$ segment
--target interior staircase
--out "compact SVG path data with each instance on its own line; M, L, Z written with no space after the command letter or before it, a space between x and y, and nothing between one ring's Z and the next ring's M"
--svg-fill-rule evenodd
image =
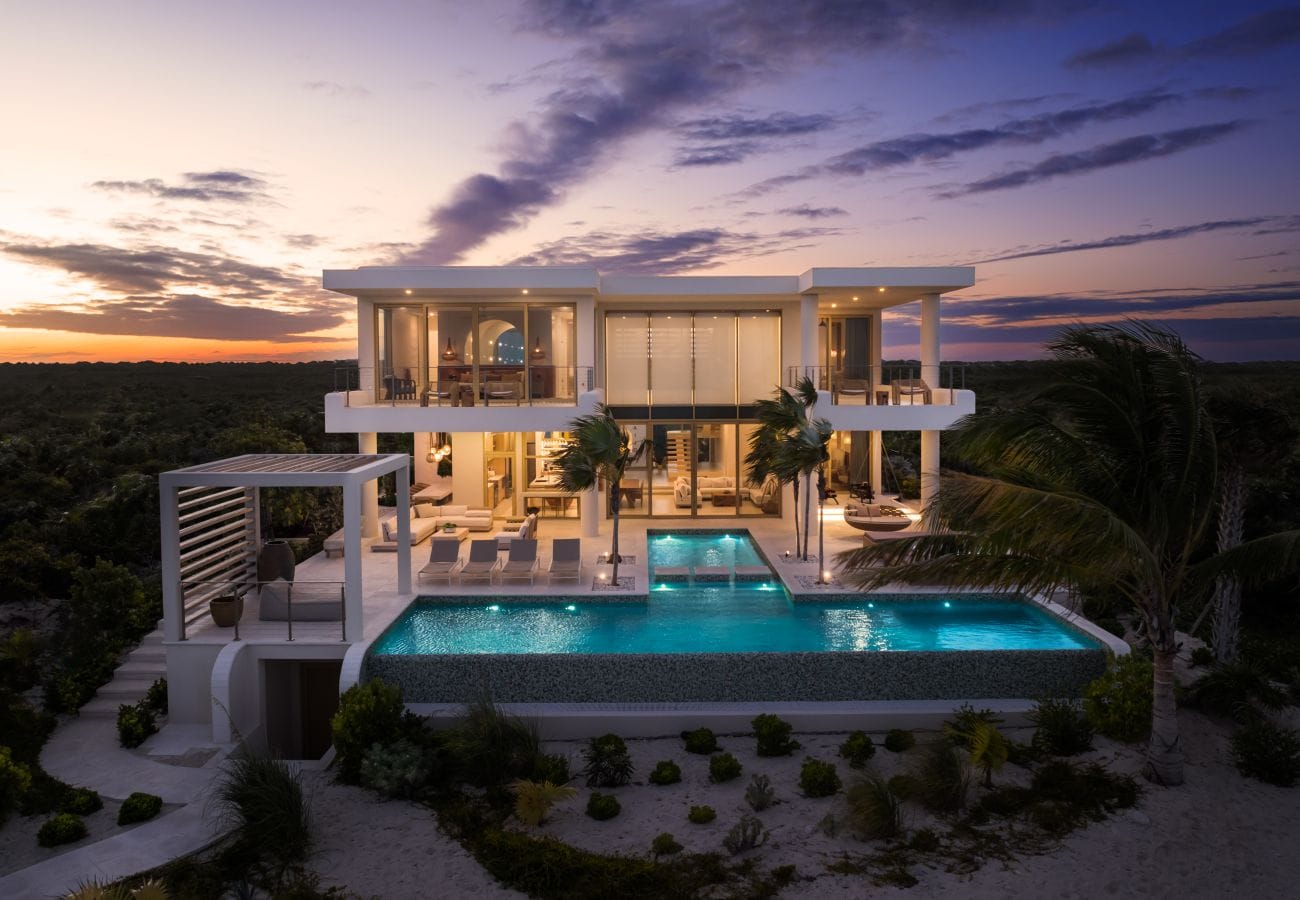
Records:
M133 704L144 698L148 689L157 679L165 676L166 669L162 630L158 628L144 636L138 647L131 651L115 671L112 680L98 689L96 696L81 707L79 715L90 718L116 718L119 706L124 703Z

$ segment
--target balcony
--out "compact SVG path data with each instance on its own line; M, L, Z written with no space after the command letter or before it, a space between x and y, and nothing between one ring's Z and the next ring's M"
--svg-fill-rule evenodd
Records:
M526 366L490 365L461 365L430 367L426 370L405 369L401 371L352 366L336 368L334 392L342 395L344 407L468 407L481 406L575 407L581 394L591 391L594 386L593 368L588 366L551 366L530 364Z
M847 366L840 367L792 366L787 368L786 385L793 388L804 375L814 382L824 403L829 395L830 406L819 405L818 414L828 419L835 428L845 430L925 430L950 428L958 419L975 412L975 393L965 389L965 367L961 363L924 367L915 365Z

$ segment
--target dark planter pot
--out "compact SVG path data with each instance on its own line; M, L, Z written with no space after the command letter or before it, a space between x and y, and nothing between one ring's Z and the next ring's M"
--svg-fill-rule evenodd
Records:
M286 540L267 540L259 553L257 564L257 576L259 582L269 582L281 577L288 582L294 582L295 560L292 548Z
M219 627L234 627L242 617L243 607L243 600L241 596L229 595L210 599L210 613L215 624Z

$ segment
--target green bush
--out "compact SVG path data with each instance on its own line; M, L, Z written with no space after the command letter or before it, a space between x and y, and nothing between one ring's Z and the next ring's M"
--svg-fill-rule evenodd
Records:
M710 729L702 727L691 731L682 731L681 736L685 743L685 751L700 755L708 755L718 751L718 745L715 735Z
M1153 667L1150 661L1132 653L1114 660L1107 672L1086 687L1084 699L1084 711L1087 718L1097 732L1117 740L1128 742L1141 741L1149 735L1152 716Z
M928 828L923 828L917 830L912 836L908 844L911 849L925 853L933 852L941 846L940 840L937 834L932 830Z
M424 751L409 741L403 739L389 745L375 744L365 756L360 771L360 782L386 797L401 799L413 799L428 785L430 774L430 768Z
M725 847L733 856L751 849L755 849L765 843L769 835L759 820L754 816L746 814L741 819L726 835L723 842Z
M457 724L440 735L441 746L446 755L446 763L460 780L479 787L500 786L520 779L549 780L558 785L558 761L549 759L541 752L541 741L535 723L508 714L499 709L486 694L465 706L464 714ZM416 721L408 720L408 728L414 727ZM568 775L566 759L564 774Z
M359 683L351 687L341 695L338 709L332 720L333 739L340 780L354 784L359 782L365 756L376 744L383 745L394 743L403 736L405 725L405 709L400 688L388 685L377 679Z
M1059 760L1046 763L1033 774L1030 789L1036 797L1029 810L1031 819L1040 827L1055 834L1063 833L1088 820L1100 821L1116 809L1129 808L1137 802L1138 787L1131 777L1114 775L1094 763L1080 768Z
M596 820L601 821L611 819L621 813L621 806L614 796L593 792L590 797L586 809L587 815Z
M1292 787L1300 778L1300 737L1295 730L1278 726L1264 719L1258 719L1240 729L1233 737L1231 743L1231 754L1234 764L1242 775L1283 787Z
M899 753L912 749L915 745L915 737L910 730L902 729L891 729L887 734L884 741L884 747L892 752Z
M532 780L536 781L549 782L556 785L567 784L571 779L568 757L560 754L544 754L537 758L533 767Z
M681 781L681 769L675 762L668 760L658 761L648 778L649 783L656 785L663 786L677 783Z
M839 747L839 756L847 760L851 768L858 769L864 768L868 761L875 755L875 746L870 736L859 730L851 733Z
M1286 691L1274 685L1268 673L1251 663L1243 661L1216 665L1191 686L1190 703L1210 713L1243 721L1250 721L1259 710L1279 710L1288 704L1289 698Z
M979 729L980 724L996 726L1005 722L1002 718L989 709L976 710L967 702L954 710L953 719L943 722L943 730L960 747L969 750L972 738Z
M802 745L791 738L792 726L787 722L772 714L761 714L753 719L751 724L757 740L757 755L761 757L769 757L788 756Z
M38 843L43 847L52 847L74 842L87 836L87 830L85 824L79 816L71 813L61 813L46 821L39 830L37 835Z
M694 824L708 824L716 819L716 812L711 806L705 805L700 806L691 806L688 815L688 820Z
M117 728L120 744L126 748L137 748L151 735L158 731L155 714L151 708L141 702L136 704L121 704L118 711Z
M554 804L577 796L577 790L571 786L557 785L548 781L538 782L520 779L511 784L511 789L515 795L515 815L526 824L537 826L541 824Z
M841 786L841 781L838 775L834 764L807 757L801 766L799 782L801 789L807 797L818 798L831 796L838 792Z
M1190 655L1190 663L1192 667L1204 667L1213 665L1215 661L1215 656L1213 650L1207 646L1203 646L1193 649Z
M861 778L850 786L846 794L849 820L855 832L863 839L890 839L902 833L902 807L900 799L889 786L888 782L878 776L870 775Z
M909 772L911 795L931 812L941 813L961 810L965 806L970 780L970 774L962 755L951 740L939 739L926 744L912 763Z
M82 816L89 815L103 808L103 802L99 794L92 789L77 787L69 791L62 805L62 811Z
M633 772L633 764L624 741L616 734L608 734L590 739L584 752L586 784L590 787L616 787L630 783Z
M309 808L298 776L282 761L244 751L232 756L226 763L213 796L216 811L231 830L238 845L258 855L267 854L283 863L300 862L307 857L314 840Z
M1093 728L1077 702L1065 699L1045 699L1039 701L1028 717L1036 728L1032 741L1034 747L1046 753L1061 756L1072 756L1092 749Z
M730 753L725 752L711 756L709 764L710 781L716 783L727 782L739 777L742 773L742 764Z
M10 811L16 808L29 789L32 781L30 769L25 765L13 759L10 747L0 745L0 825L3 825Z
M754 774L745 791L745 800L754 811L761 811L770 807L775 804L775 792L769 778L766 774Z
M158 796L142 792L133 792L123 803L118 812L117 824L121 826L150 820L158 815L162 807L162 800Z
M683 849L683 845L676 841L673 835L667 832L662 832L653 839L651 846L651 852L655 857L675 854L679 852Z
M166 678L158 678L148 688L144 701L146 705L160 715L165 715L168 711L168 688Z

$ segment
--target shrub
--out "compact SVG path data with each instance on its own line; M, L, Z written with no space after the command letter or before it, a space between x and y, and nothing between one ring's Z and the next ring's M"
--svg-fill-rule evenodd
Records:
M511 788L515 795L515 815L526 824L536 826L541 824L554 804L577 796L577 790L569 786L557 785L548 781L538 782L520 779L512 783Z
M388 745L376 744L365 755L360 772L360 782L388 798L412 799L428 784L430 769L422 749L404 739Z
M790 755L802 745L790 738L793 726L773 714L761 714L753 719L751 723L757 740L757 755L761 757L773 757Z
M927 828L923 828L916 831L908 843L910 848L919 852L932 852L936 850L940 847L940 840L938 836L932 829Z
M1046 753L1061 756L1075 755L1092 749L1093 729L1078 703L1067 699L1042 699L1027 716L1036 728L1032 741L1034 747Z
M679 852L684 848L681 844L677 842L672 834L667 832L662 832L653 839L651 846L651 851L653 855L658 856L671 855Z
M875 754L875 746L870 736L861 730L852 732L840 746L838 751L840 756L848 761L851 768L858 769L864 768L867 763Z
M658 761L647 780L652 784L662 786L678 783L681 779L681 770L677 764L669 760Z
M150 820L158 815L162 807L162 800L158 796L142 792L134 792L128 796L119 809L117 821L118 826L127 825Z
M592 738L584 752L586 783L589 787L615 787L629 784L633 773L633 765L625 743L621 738L613 734L608 734L598 737Z
M732 827L724 838L724 847L733 855L757 848L766 842L768 833L759 820L753 816L746 813L736 825Z
M548 781L557 785L567 784L571 779L568 757L560 754L543 754L536 759L532 770L532 781Z
M614 796L593 792L590 797L586 809L587 815L599 821L608 820L618 815L622 807Z
M166 678L162 677L155 680L147 690L144 700L145 705L160 715L165 715L168 711L168 687Z
M980 799L977 808L985 813L1004 817L1015 816L1032 805L1036 798L1034 791L1023 787L1005 785L984 794Z
M732 754L724 752L711 757L709 764L710 781L716 783L726 782L739 777L742 773L742 765Z
M688 820L694 824L706 824L715 820L716 816L716 811L710 806L705 805L701 806L691 806L688 815Z
M831 796L838 792L841 786L841 781L836 771L834 764L807 757L801 766L799 784L805 795L811 798L818 798Z
M1031 780L1031 790L1035 792L1040 800L1059 801L1068 805L1080 814L1099 821L1108 813L1118 809L1131 807L1136 803L1138 792L1137 785L1131 777L1112 774L1097 764L1077 767L1063 761L1052 761L1040 767Z
M910 730L900 729L891 729L887 734L884 741L884 746L892 752L899 753L904 752L913 748L916 742L913 734Z
M854 831L863 839L886 839L898 836L902 830L902 808L900 799L891 789L888 782L878 776L868 775L859 779L847 791L848 816Z
M62 811L82 816L89 815L103 808L103 802L99 794L92 789L77 787L70 790L64 800L62 806Z
M155 715L152 709L141 702L136 704L121 704L118 711L117 728L120 744L126 748L137 748L151 735L158 731Z
M558 765L553 762L542 762L541 742L535 724L502 712L486 694L465 706L464 715L457 725L442 734L442 745L457 777L475 786L486 787L501 785L523 778L541 780L540 771Z
M32 781L30 769L25 765L14 760L9 747L0 745L0 826L4 823L9 812L17 806L29 789Z
M1084 713L1097 732L1120 741L1135 742L1145 739L1149 735L1152 716L1152 698L1153 670L1152 663L1135 654L1129 654L1115 660L1105 673L1086 687L1084 701Z
M752 776L750 784L745 788L745 800L754 811L761 811L770 807L775 804L775 792L767 775L763 774L756 774Z
M943 731L959 746L969 750L972 739L980 725L998 726L1005 721L989 709L976 710L967 702L954 710L953 718L943 723Z
M1292 787L1300 778L1300 738L1295 730L1278 726L1262 718L1241 728L1233 737L1231 743L1231 754L1234 764L1242 775L1283 787Z
M1236 718L1243 721L1253 718L1252 714L1260 709L1277 710L1286 706L1289 700L1286 691L1273 685L1270 675L1248 662L1235 662L1216 665L1191 687L1191 702L1198 707L1217 715Z
M405 709L400 688L376 679L359 683L351 687L341 695L338 709L331 722L340 780L354 784L359 782L363 763L367 754L376 744L383 745L394 743L403 736Z
M61 813L46 821L39 830L37 836L39 845L43 847L51 847L69 843L82 839L87 835L86 826L80 817L71 813Z
M230 828L239 844L258 854L268 853L285 864L305 859L313 843L312 826L309 809L299 778L282 761L245 751L229 758L213 795L213 802L219 815Z
M956 812L964 807L969 786L969 772L957 747L950 740L940 739L928 743L913 762L909 772L911 793L925 808L933 812Z
M1193 649L1190 655L1190 663L1192 667L1202 667L1214 665L1215 657L1213 650L1207 646L1203 646Z
M1003 767L1009 756L1009 746L1007 741L994 725L983 721L975 721L971 727L971 733L963 737L971 766L980 769L984 774L984 786L992 789L992 775Z
M680 734L685 743L686 751L694 754L705 755L713 754L719 749L715 735L710 729L702 727L691 731L684 731Z

